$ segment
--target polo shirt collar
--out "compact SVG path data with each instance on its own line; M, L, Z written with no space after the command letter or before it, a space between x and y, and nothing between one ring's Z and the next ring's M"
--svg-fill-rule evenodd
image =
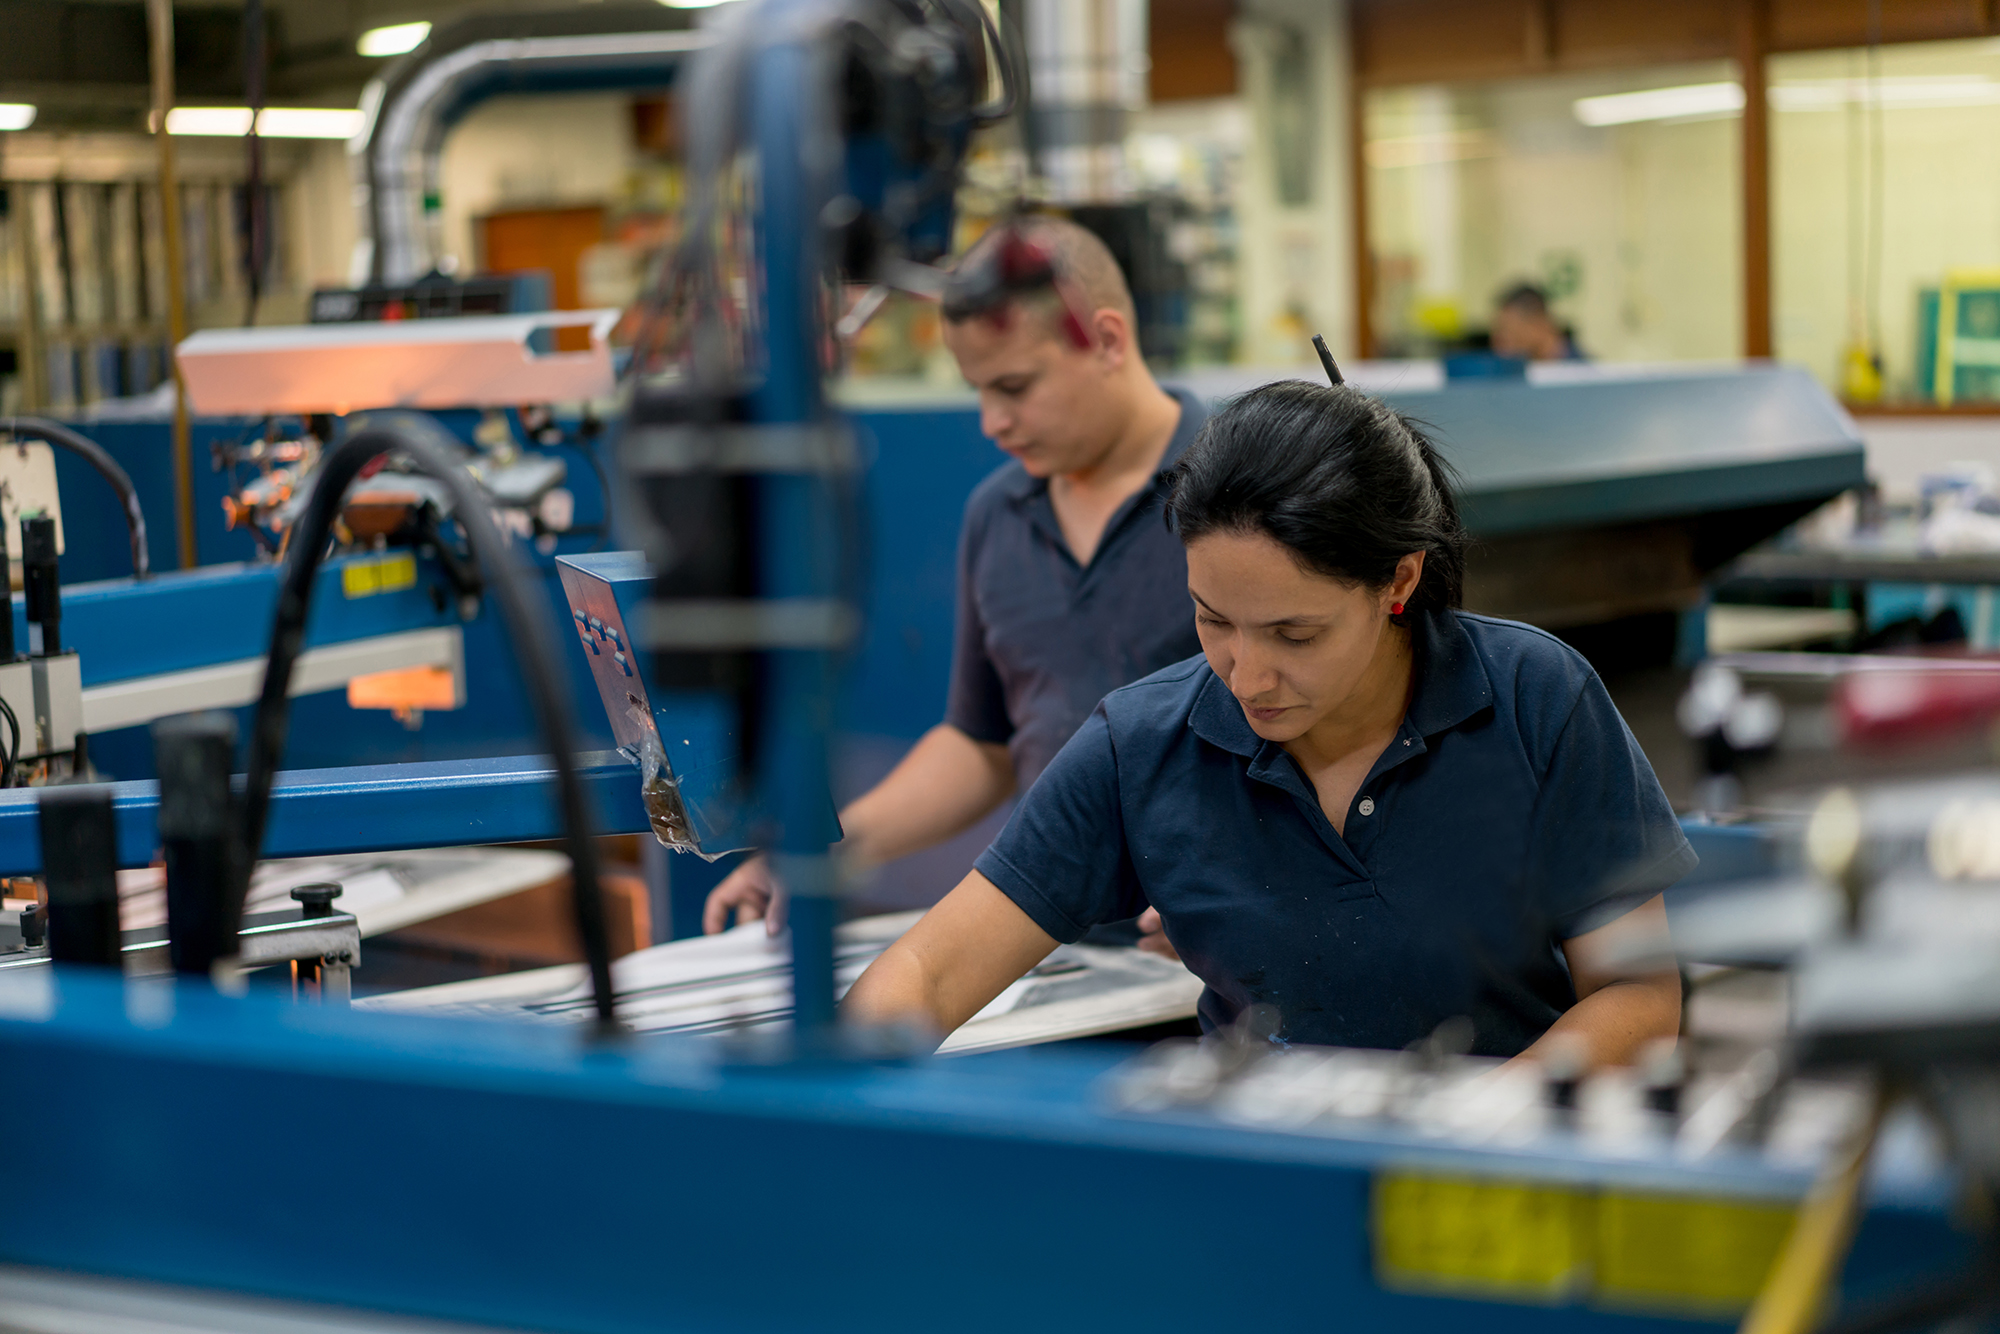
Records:
M1188 390L1169 386L1165 391L1179 403L1181 411L1179 421L1156 470L1155 483L1160 483L1183 456L1209 415L1204 404ZM1047 491L1048 479L1034 477L1017 465L1005 480L1005 491L1009 498L1018 502Z
M1456 614L1446 611L1419 613L1412 618L1412 643L1416 666L1416 688L1403 727L1418 737L1429 737L1456 727L1492 705L1494 694L1488 671ZM1268 744L1253 731L1225 682L1210 673L1196 700L1189 722L1199 737L1225 750L1254 761Z

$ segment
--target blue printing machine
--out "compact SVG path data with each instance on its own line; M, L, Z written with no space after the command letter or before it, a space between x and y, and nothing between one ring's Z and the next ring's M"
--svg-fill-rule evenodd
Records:
M1332 1139L1138 1120L1103 1111L1090 1092L1113 1058L1088 1052L1022 1054L920 1064L731 1066L676 1042L587 1049L574 1033L297 1008L177 986L168 994L61 976L53 993L0 995L0 1069L35 1093L36 1151L20 1156L0 1251L8 1262L512 1326L568 1330L1108 1327L1236 1324L1299 1329L1336 1317L1355 1327L1691 1328L1698 1320L1599 1308L1582 1296L1547 1307L1391 1292L1372 1273L1368 1191L1377 1174L1412 1168L1620 1190L1796 1199L1804 1177L1735 1159L1706 1170L1546 1148L1469 1151L1382 1135ZM866 413L878 453L868 481L876 535L871 632L851 668L848 728L912 735L936 717L949 645L952 554L960 498L994 461L966 408ZM1487 530L1809 500L1859 478L1859 447L1806 426L1747 449L1720 437L1730 411L1611 457L1589 457L1589 433L1519 439L1513 461L1461 454L1473 522ZM546 764L532 759L422 756L437 734L416 733L411 764L281 775L267 850L277 855L547 836L557 832ZM1881 1292L1962 1256L1944 1181L1924 1178L1877 1191L1848 1273L1850 1293ZM193 623L225 622L255 645L268 621L269 577L251 569L128 590L137 599L189 596L212 579L213 615L162 615L140 636L103 591L106 625L130 640L101 670L162 671ZM587 779L605 832L646 828L632 766L609 752L591 757ZM1692 827L1709 875L1768 867L1774 847L1755 830ZM29 793L0 793L0 866L27 872L40 861ZM307 1117L326 1178L305 1207L287 1156L249 1152ZM150 859L156 790L141 780L118 790L121 861ZM1596 430L1614 427L1618 404L1704 401L1685 383L1594 389ZM1788 372L1748 372L1717 400L1784 418ZM345 606L329 595L315 608L315 633L400 608ZM1441 419L1477 408L1457 388L1409 407ZM581 722L604 726L571 651ZM1473 393L1546 394L1530 386L1485 386ZM72 593L80 634L92 596ZM399 609L430 624L435 605Z
M575 1029L327 1010L262 999L228 1000L201 986L133 990L71 972L46 991L0 984L0 1067L33 1123L0 1208L0 1262L502 1326L601 1334L643 1331L1127 1329L1649 1331L1712 1329L1734 1312L1686 1299L1635 1312L1580 1291L1524 1300L1394 1290L1377 1279L1381 1221L1371 1222L1371 1190L1403 1174L1711 1207L1797 1201L1807 1179L1727 1147L1696 1165L1644 1150L1594 1151L1571 1140L1477 1149L1368 1124L1336 1137L1193 1124L1108 1111L1097 1083L1123 1053L1092 1048L899 1063L732 1065L685 1039L590 1047ZM1950 1224L1950 1181L1921 1171L1880 1173L1844 1279L1848 1297L1883 1296L1964 1261L1969 1244ZM1691 1233L1625 1239L1643 1247L1715 1247L1697 1211Z

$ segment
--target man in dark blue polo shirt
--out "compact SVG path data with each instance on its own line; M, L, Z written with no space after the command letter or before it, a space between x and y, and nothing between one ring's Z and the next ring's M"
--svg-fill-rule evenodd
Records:
M954 658L946 714L880 783L842 810L843 853L851 867L872 867L943 842L975 824L1036 778L1107 693L1199 651L1187 600L1185 551L1161 520L1162 478L1192 440L1206 414L1193 395L1161 389L1138 352L1134 306L1124 277L1101 240L1072 222L1036 218L1018 223L1011 237L992 233L959 261L963 271L993 258L982 250L1023 239L1049 257L1057 285L975 312L946 303L945 341L980 398L981 430L1011 457L969 499L961 535ZM766 915L776 886L762 857L745 862L711 893L703 917L706 932Z

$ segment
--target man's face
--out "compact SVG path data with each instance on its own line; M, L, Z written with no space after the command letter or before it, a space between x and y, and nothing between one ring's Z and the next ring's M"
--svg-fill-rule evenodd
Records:
M1002 324L983 317L944 325L944 340L966 379L979 394L982 432L1038 479L1081 470L1095 464L1118 440L1122 399L1113 376L1118 356L1099 345L1082 351L1060 335L1040 313L1015 309Z
M1502 306L1496 311L1491 324L1490 341L1491 350L1498 356L1528 359L1551 359L1560 354L1550 346L1558 341L1559 336L1549 316L1518 306Z

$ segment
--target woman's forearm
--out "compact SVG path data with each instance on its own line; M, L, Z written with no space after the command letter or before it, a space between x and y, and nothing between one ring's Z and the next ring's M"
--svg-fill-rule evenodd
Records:
M1583 998L1562 1015L1525 1055L1540 1056L1551 1043L1582 1039L1587 1046L1591 1065L1631 1064L1651 1041L1678 1036L1681 1017L1681 991L1678 973L1665 973L1607 983Z
M973 872L870 965L847 993L840 1010L844 1021L861 1025L911 1024L942 1036L957 1028L1056 948L1056 942L978 871Z

